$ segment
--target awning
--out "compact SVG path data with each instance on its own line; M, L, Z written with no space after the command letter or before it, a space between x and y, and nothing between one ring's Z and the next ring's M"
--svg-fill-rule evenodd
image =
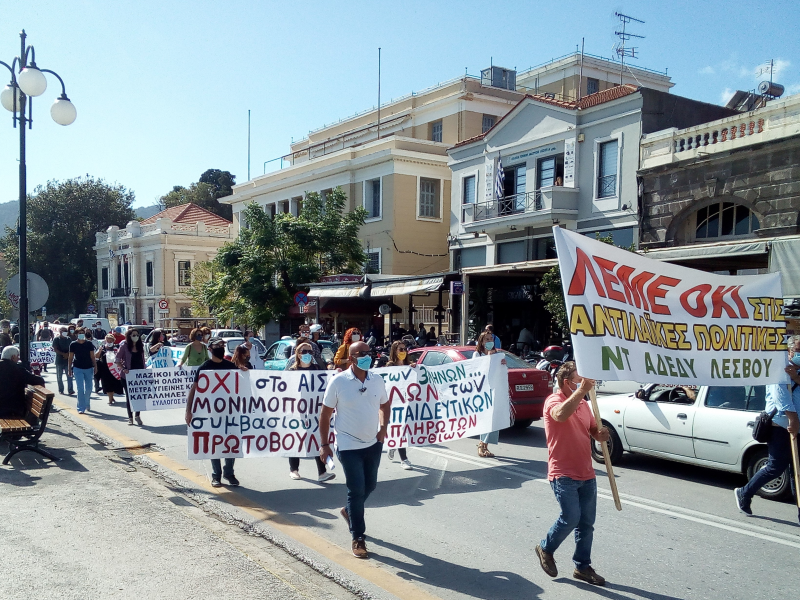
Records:
M782 289L784 297L800 297L800 238L796 238L786 239L778 239L772 242L769 261L769 272L780 272L782 276Z
M404 281L384 282L372 282L371 295L374 297L403 295L421 292L434 292L440 289L444 281L444 277L431 277L433 278L413 279Z
M699 259L722 258L751 255L763 254L767 253L767 241L755 241L753 242L725 243L694 245L663 249L652 250L642 255L648 258L667 261L679 261Z
M344 298L357 297L362 286L361 282L351 285L343 285L311 287L307 295L310 297L321 298Z

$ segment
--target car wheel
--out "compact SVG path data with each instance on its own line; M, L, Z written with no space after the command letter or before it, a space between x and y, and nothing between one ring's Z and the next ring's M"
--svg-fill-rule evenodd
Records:
M785 498L790 492L790 472L788 468L781 476L768 482L757 491L758 495L766 499L779 500ZM768 461L768 453L766 449L762 448L755 451L749 459L746 471L746 475L749 481L760 470L765 467Z
M529 427L533 423L534 419L530 418L531 419L526 419L514 420L513 427L517 429L524 429Z
M610 458L612 465L616 464L623 454L623 450L620 438L613 427L603 420L602 424L610 431L610 438L607 444ZM591 451L592 457L597 463L604 464L605 462L602 450L601 443L593 439L591 441Z

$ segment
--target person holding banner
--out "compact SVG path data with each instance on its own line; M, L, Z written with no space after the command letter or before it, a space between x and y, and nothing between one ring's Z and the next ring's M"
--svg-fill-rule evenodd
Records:
M141 370L145 369L145 352L143 343L138 330L132 327L127 329L124 341L120 343L116 359L116 364L122 369L122 377L123 387L126 397L126 407L128 415L128 424L132 426L134 423L134 417L139 426L143 425L140 415L138 411L134 414L131 409L130 400L130 396L127 384L127 375L132 370Z
M167 340L163 332L159 329L153 329L151 336L151 340L149 344L148 350L149 356L153 356L158 354L162 347L166 346L170 346L170 344Z
M360 341L354 341L349 347L350 368L330 379L323 400L323 405L319 419L320 446L320 459L324 461L333 455L329 442L329 425L335 408L336 412L334 425L336 452L344 471L348 493L347 505L339 511L348 524L352 538L352 552L355 557L365 559L369 558L364 537L366 526L364 518L364 503L376 486L383 444L386 437L391 414L391 407L382 376L369 374L372 361L369 345Z
M405 366L414 367L416 363L411 361L408 355L406 344L402 341L394 341L390 349L389 360L385 366L389 367L394 366ZM407 457L407 448L399 448L398 451L401 463L401 468L412 471L413 467ZM389 449L388 454L389 461L394 459L395 449Z
M478 338L474 357L491 355L496 353L498 350L496 346L497 339L491 331L492 327L491 324L486 326L485 330ZM499 431L492 431L492 432L480 435L480 441L478 445L478 456L486 458L492 458L496 456L488 449L488 444L499 444Z
M204 337L203 331L199 328L196 328L191 331L190 338L191 342L186 346L179 362L179 366L186 366L190 367L199 366L209 359L209 353L203 341Z
M122 381L116 378L111 372L109 365L109 352L113 354L117 348L112 333L105 336L103 344L97 351L95 355L97 362L97 371L102 383L103 391L105 391L108 397L108 404L112 406L115 402L114 395L122 395L124 392Z
M197 387L197 381L201 372L211 370L230 370L238 368L233 362L224 359L226 344L223 338L215 337L209 339L208 346L211 357L200 366L196 372L195 381L190 390L187 399L185 418L187 425L191 425L192 417L192 406ZM224 469L222 466L221 459L211 459L212 469L211 487L218 487L222 485L221 479L225 479L229 486L238 486L239 482L234 473L235 458L225 458Z
M568 361L561 366L557 373L558 390L546 399L544 407L544 421L548 452L548 478L561 510L559 517L535 550L543 570L551 577L556 577L558 573L553 554L574 529L576 546L573 558L575 566L573 578L595 585L605 586L605 579L596 573L591 566L591 551L596 513L597 493L596 479L592 463L590 444L592 438L598 441L608 441L610 434L604 426L599 429L585 396L593 389L596 381L580 377L574 362Z
M315 361L313 349L311 342L300 343L299 339L295 349L294 362L288 370L296 371L300 370L307 371L325 370ZM320 483L334 479L336 474L327 472L326 465L319 456L315 456L315 460L318 472L318 481ZM289 457L290 478L297 480L302 479L299 472L300 461L300 457Z
M789 365L784 369L791 379L791 384L772 384L766 386L766 399L765 412L776 411L772 419L771 435L767 443L768 449L768 464L756 473L745 486L734 490L735 498L738 509L748 516L752 516L751 502L753 497L763 485L778 477L787 470L792 460L792 444L797 444L797 435L800 428L800 375L797 370L800 365L800 336L793 336L789 345ZM800 522L800 509L798 509L798 519ZM794 479L790 478L793 484Z

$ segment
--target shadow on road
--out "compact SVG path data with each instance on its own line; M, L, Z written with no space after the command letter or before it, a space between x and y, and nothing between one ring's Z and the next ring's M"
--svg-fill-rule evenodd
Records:
M556 582L567 584L588 592L592 592L600 596L614 600L628 600L639 598L649 600L685 600L683 598L656 593L630 586L626 586L607 582L605 587L594 586L571 579L562 577L555 580ZM616 594L615 591L623 592L627 595Z
M482 571L478 569L470 568L434 557L370 536L370 555L372 559L396 569L399 577L417 583L425 583L435 587L458 592L466 596L488 600L500 598L531 598L540 594L544 589L511 571ZM381 553L382 547L408 559L402 560Z

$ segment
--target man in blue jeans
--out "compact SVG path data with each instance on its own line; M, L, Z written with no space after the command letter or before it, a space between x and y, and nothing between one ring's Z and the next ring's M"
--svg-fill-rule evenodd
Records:
M751 502L753 497L762 486L783 474L792 463L791 444L797 442L796 437L800 428L800 420L797 415L800 411L800 376L797 371L800 364L800 337L794 336L789 345L789 365L784 369L791 379L791 384L775 384L766 386L766 412L776 411L773 420L772 433L768 443L768 464L757 472L745 486L734 490L737 506L743 514L752 515ZM800 508L797 518L800 522ZM790 476L793 488L793 480Z
M350 367L330 380L324 395L319 427L321 444L320 458L324 461L333 454L329 442L329 424L335 408L336 412L334 424L337 455L344 471L348 493L347 505L339 511L348 524L352 538L352 553L357 558L369 558L365 542L364 504L366 500L377 485L377 476L383 445L390 419L390 404L382 377L368 373L372 360L369 346L363 342L354 342L349 349Z
M546 399L543 411L548 452L548 478L561 510L559 517L535 550L543 570L551 577L556 577L558 573L553 554L574 529L576 546L573 561L575 565L574 578L594 585L605 586L605 579L595 572L591 565L591 551L596 512L597 492L596 480L591 457L591 438L600 441L608 441L610 434L606 428L598 428L592 412L584 398L595 385L594 380L581 378L578 374L574 362L570 361L563 364L557 373L559 391L552 394Z

